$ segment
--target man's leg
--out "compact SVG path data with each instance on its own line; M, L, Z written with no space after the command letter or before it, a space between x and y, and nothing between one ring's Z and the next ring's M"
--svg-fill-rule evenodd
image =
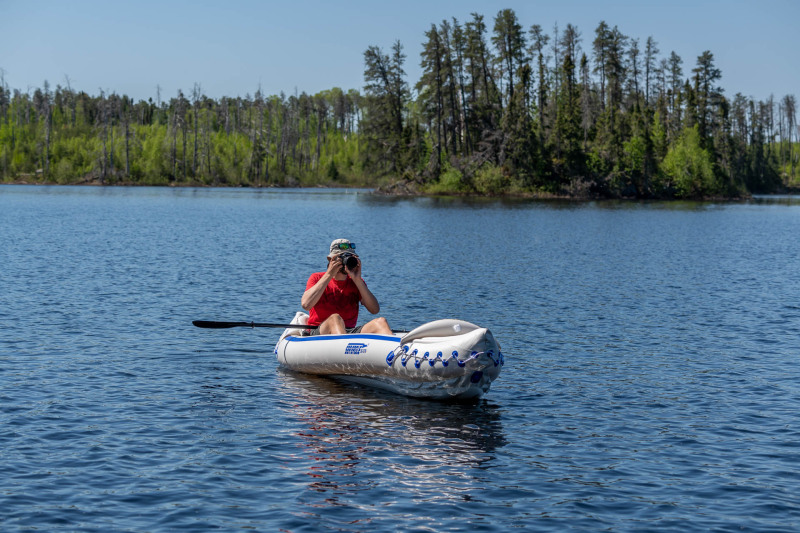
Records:
M361 330L362 333L370 333L387 334L391 334L392 332L391 328L390 328L386 319L382 317L374 319L363 326Z
M319 328L320 334L345 334L345 326L343 320L339 314L332 314L324 321L320 324Z

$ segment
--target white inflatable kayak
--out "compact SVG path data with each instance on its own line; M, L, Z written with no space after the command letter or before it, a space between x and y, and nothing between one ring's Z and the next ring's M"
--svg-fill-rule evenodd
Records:
M284 331L274 349L278 362L284 367L299 372L330 376L410 396L434 399L463 399L478 398L488 391L493 380L497 378L505 361L499 346L489 330L465 321L447 319L431 322L402 335L357 334L302 336L303 328L289 328ZM298 312L291 323L301 326L307 323L308 315Z

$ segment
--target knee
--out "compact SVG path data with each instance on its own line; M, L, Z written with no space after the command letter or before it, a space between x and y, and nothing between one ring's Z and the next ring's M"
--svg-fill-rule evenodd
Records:
M326 321L330 327L335 329L338 332L344 332L345 327L345 323L343 318L339 314L333 313L335 314L330 315Z
M324 334L328 334L332 333L336 334L340 334L345 332L344 321L339 314L331 314L320 326L320 332Z
M386 333L391 333L391 330L388 324L388 322L384 317L380 317L376 319L375 318L375 323L381 332Z

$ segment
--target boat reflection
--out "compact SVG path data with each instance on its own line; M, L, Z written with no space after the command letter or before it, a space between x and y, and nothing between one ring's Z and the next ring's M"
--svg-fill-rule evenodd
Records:
M278 376L282 396L294 398L291 409L304 426L297 436L301 438L304 460L308 464L309 490L326 494L326 498L356 498L359 492L384 487L388 493L400 484L413 498L456 498L469 501L471 491L491 467L496 451L506 444L497 407L485 400L470 404L454 404L415 399L321 377L280 370ZM309 504L315 506L332 504L328 500Z

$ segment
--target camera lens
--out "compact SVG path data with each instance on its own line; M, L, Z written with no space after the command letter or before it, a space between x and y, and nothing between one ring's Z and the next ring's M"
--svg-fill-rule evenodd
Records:
M358 267L358 261L356 257L352 254L342 254L342 262L346 269L351 271Z

